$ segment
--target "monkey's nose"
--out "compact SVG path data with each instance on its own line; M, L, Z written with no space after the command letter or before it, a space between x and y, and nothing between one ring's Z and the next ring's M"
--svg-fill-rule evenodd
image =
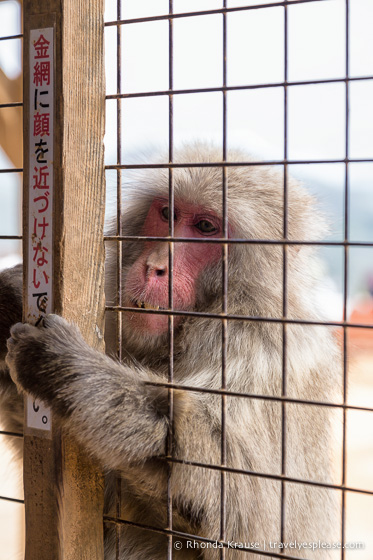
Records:
M166 273L166 269L157 269L155 272L157 276L161 277L165 275Z
M160 278L166 276L168 272L168 248L166 244L160 244L149 254L146 260L146 272L148 279L156 278Z
M148 265L147 268L147 276L150 280L150 278L158 277L162 277L167 275L168 267L165 265Z

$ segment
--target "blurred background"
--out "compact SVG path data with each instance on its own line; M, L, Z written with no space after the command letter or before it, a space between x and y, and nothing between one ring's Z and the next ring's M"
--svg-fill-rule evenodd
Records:
M301 181L316 197L330 227L327 240L340 241L344 239L345 158L346 154L346 86L342 80L346 75L346 0L322 0L288 6L288 83L288 113L287 156L290 161L321 160L326 163L289 163L289 173ZM235 12L227 14L227 86L267 85L265 88L229 91L227 95L228 147L243 149L259 160L276 161L284 158L284 89L281 85L284 80L284 7L280 6ZM356 161L349 164L349 241L373 243L373 0L349 0L349 78L360 78L349 83L348 156ZM174 90L221 88L223 39L221 13L174 19ZM120 93L167 92L169 85L169 40L167 20L128 23L122 27L121 76ZM120 163L153 163L160 151L168 149L168 95L154 95L146 97L129 97L122 100L122 142ZM0 107L0 235L20 235L21 173L3 171L22 167L22 111L20 107ZM222 147L222 93L218 91L174 95L174 144L176 149L189 141L200 140ZM347 411L347 486L373 491L373 412ZM365 329L348 329L348 405L373 407L373 331ZM347 313L349 321L373 325L373 247L349 247ZM326 320L341 321L343 316L344 247L322 247L320 251L319 277L322 283L317 302ZM346 552L346 560L373 560L373 496L361 493L347 492L347 541L365 542L365 549ZM21 83L21 39L0 40L0 104L22 100ZM0 560L14 560L21 557L19 525L22 514L22 505L0 501ZM168 14L169 0L122 0L121 19L141 18ZM23 496L19 477L0 438L0 496ZM107 94L117 94L117 27L107 26L105 32ZM20 34L21 8L17 1L0 0L0 37ZM117 164L117 101L110 98L107 102L106 164ZM222 0L174 0L174 13L222 9ZM20 241L0 239L0 269L10 266L21 259ZM116 172L107 170L108 209L115 201ZM106 0L105 22L117 20L117 0ZM265 0L227 0L227 8L264 4ZM328 79L322 84L294 84Z

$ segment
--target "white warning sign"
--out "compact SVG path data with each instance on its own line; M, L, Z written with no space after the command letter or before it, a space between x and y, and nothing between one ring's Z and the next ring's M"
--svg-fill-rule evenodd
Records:
M53 311L52 286L53 212L53 185L54 93L54 27L41 29L33 29L30 33L30 44L29 73L30 77L29 148L29 205L28 228L28 299L26 313L27 322L38 324L43 316ZM31 430L41 430L45 432L51 430L51 411L41 402L28 396L26 404L26 433Z

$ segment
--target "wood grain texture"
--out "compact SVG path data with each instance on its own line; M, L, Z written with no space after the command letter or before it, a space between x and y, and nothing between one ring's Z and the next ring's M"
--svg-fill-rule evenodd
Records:
M103 146L105 89L104 78L103 22L104 0L24 0L24 61L28 60L28 38L30 29L55 25L56 61L55 85L56 89L54 154L54 303L55 311L78 324L86 341L96 348L103 350L104 286L104 263L103 232L105 195L104 188L104 150ZM52 442L34 437L25 437L24 477L26 514L26 560L103 560L103 480L99 470L71 438L54 428ZM24 76L25 98L24 132L25 142L25 208L24 231L27 231L28 171L28 119L29 115L28 72L26 63ZM24 247L27 262L27 238Z

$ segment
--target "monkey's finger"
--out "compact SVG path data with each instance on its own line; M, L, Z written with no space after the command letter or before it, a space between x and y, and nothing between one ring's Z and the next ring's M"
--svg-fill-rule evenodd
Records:
M6 355L5 360L7 367L8 367L10 376L14 384L16 385L18 392L22 392L22 388L18 381L18 377L17 372L15 365L15 356L17 343L13 338L9 338L7 341L8 354Z
M21 339L22 338L26 336L28 336L37 330L35 326L28 324L30 323L17 323L11 327L10 332L11 337L15 340Z
M42 326L46 328L64 327L68 327L69 323L63 318L58 315L54 314L49 314L45 316L44 316L40 324Z
M16 343L14 339L12 338L8 338L6 343L8 351L8 352L12 352L13 349Z

